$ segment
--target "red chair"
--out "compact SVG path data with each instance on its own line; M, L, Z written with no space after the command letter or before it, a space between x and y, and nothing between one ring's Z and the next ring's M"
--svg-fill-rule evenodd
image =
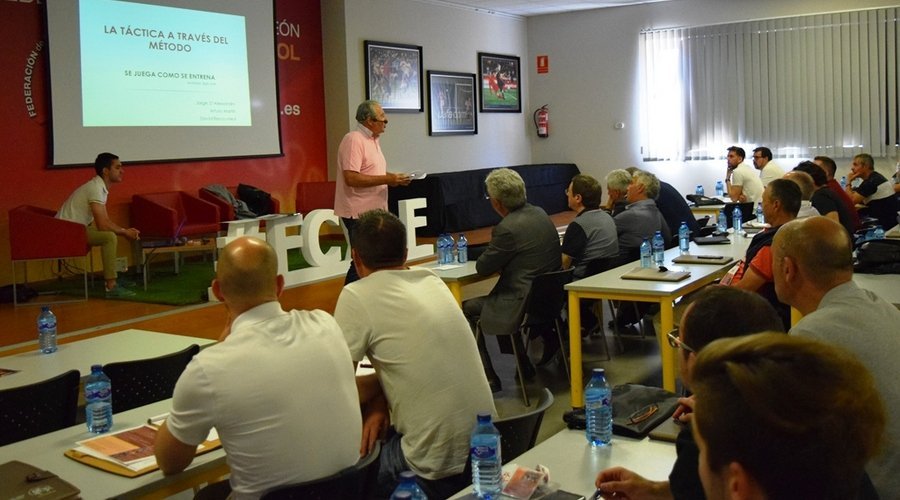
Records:
M296 191L296 211L302 214L306 214L315 209L333 209L335 201L335 181L317 181L315 182L302 182L298 183Z
M219 211L218 206L182 191L170 191L157 193L134 195L132 199L131 214L132 225L141 231L141 239L148 238L171 239L205 235L217 233L219 228Z
M205 201L212 203L218 207L221 222L236 220L234 208L228 201L209 190L205 188L201 188L198 193L200 198ZM280 213L280 202L272 196L269 209L269 213ZM240 198L237 193L237 186L227 186L228 191L239 200Z
M28 205L22 205L9 210L10 250L13 273L13 285L14 305L17 306L16 283L16 262L25 262L24 283L27 283L27 261L75 258L84 258L84 298L77 301L88 300L88 275L90 251L85 226L79 223L55 218L55 211Z

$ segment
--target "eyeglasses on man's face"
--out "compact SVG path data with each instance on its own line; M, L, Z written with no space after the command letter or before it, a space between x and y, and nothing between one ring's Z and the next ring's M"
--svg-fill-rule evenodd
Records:
M688 352L694 353L697 351L680 340L679 335L679 329L675 328L667 334L668 342L670 346L677 349L680 348Z

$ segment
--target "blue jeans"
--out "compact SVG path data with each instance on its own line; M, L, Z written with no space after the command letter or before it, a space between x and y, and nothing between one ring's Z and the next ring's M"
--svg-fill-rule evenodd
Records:
M388 432L388 437L382 444L378 460L377 484L375 488L375 498L388 498L399 483L399 473L410 469L406 462L401 445L402 435L395 432L392 427ZM471 484L471 472L459 474L439 479L433 480L417 477L417 482L429 499L442 499L447 498ZM470 471L467 465L466 471Z

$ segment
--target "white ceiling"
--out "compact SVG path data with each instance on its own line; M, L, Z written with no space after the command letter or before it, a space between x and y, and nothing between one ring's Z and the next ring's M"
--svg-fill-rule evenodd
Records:
M658 2L668 0L427 0L432 3L453 5L492 13L527 17L540 15L619 6Z

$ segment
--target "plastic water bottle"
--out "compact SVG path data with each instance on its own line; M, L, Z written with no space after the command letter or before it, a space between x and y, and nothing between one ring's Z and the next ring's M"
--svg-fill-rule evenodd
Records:
M735 206L733 211L732 218L732 223L735 236L742 232L742 212L739 206Z
M499 499L502 487L502 475L501 444L499 432L492 423L491 414L478 414L477 423L470 440L470 450L472 474L472 482L476 495L483 499Z
M657 266L661 266L664 262L664 258L665 244L661 231L656 231L652 239L652 246L653 260Z
M704 196L704 189L702 185L697 185L695 190L695 194L698 196Z
M840 180L840 185L842 189L846 189L847 184L847 180L846 176L842 176Z
M727 230L727 218L724 212L724 210L720 210L717 220L717 231L720 233L725 233Z
M51 310L49 306L42 306L41 311L37 319L37 325L40 349L42 353L47 354L57 351L57 320L55 315Z
M414 500L427 500L427 496L419 486L416 481L416 474L411 471L402 471L399 476L399 484L392 493L390 499L393 500L407 498ZM404 492L408 495L403 495Z
M453 264L456 260L456 255L453 254L453 251L456 250L456 240L453 239L453 235L447 232L447 262L444 264Z
M650 242L648 238L644 238L640 247L640 260L642 268L650 268L652 265L652 248Z
M873 238L877 240L884 239L885 237L885 232L882 226L878 225L874 227L873 234ZM54 344L54 351L55 349L55 342Z
M716 192L716 196L723 196L724 194L724 185L722 181L720 180L719 179L716 183L716 188L715 186Z
M468 243L464 233L460 233L457 242L457 259L460 264L464 264L468 261L468 257L467 250Z
M438 257L437 257L439 265L443 265L448 263L447 258L447 233L443 233L439 235L436 244Z
M765 222L765 218L763 209L762 204L762 202L759 202L756 208L756 219L759 224L764 224Z
M85 384L86 422L89 431L95 433L102 433L110 430L113 422L111 388L111 380L103 373L101 365L96 364L91 366L91 373Z
M690 247L690 231L686 223L687 222L681 222L678 233L680 255L685 255L689 253Z
M596 367L592 372L591 379L586 387L584 395L585 401L586 427L586 438L593 447L607 446L611 444L612 434L612 399L611 390L605 378L605 369Z

